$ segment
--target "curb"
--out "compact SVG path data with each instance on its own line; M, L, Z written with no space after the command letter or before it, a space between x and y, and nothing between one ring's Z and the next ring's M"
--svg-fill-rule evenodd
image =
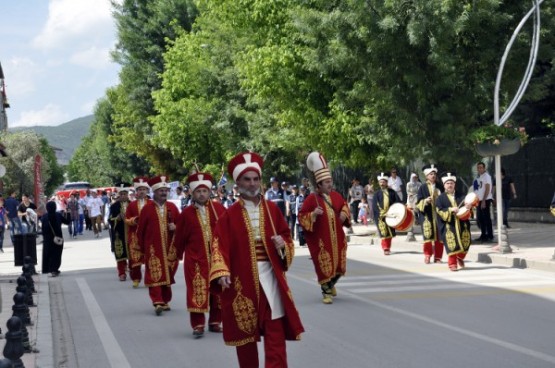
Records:
M38 309L38 313L36 331L37 342L36 346L40 353L37 354L36 367L45 368L54 368L54 354L52 336L52 326L50 306L50 296L48 279L46 274L41 274L39 277L39 289L37 293L37 305L46 306Z

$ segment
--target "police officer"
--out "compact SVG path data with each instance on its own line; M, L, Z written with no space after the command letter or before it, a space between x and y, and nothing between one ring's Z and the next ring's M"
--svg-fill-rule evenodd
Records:
M287 195L288 200L286 203L286 213L290 229L291 229L291 235L292 239L295 239L295 231L297 216L296 201L298 194L298 189L296 185L291 186L292 191Z
M265 196L266 200L274 202L278 207L281 211L285 218L286 213L285 196L284 192L279 186L279 182L275 177L271 177L270 181L271 187L266 191Z

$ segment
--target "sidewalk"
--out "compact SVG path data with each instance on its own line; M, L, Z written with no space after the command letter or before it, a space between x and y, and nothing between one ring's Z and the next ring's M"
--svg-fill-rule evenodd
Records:
M550 224L513 223L508 235L512 253L502 254L491 249L495 243L472 245L466 259L475 262L492 263L509 267L528 268L555 272L555 261L551 259L555 251L555 225ZM52 337L48 276L40 274L40 265L42 254L41 237L37 239L38 270L39 274L34 276L37 294L33 294L34 302L39 306L30 308L33 325L27 327L32 348L40 349L40 353L26 353L21 358L26 368L53 368L54 357ZM102 238L96 240L90 233L76 240L66 238L62 267L63 272L91 268L113 266L113 257L109 250L107 234L103 231ZM4 253L0 253L0 291L2 299L0 315L0 327L4 335L7 331L6 322L12 315L13 298L17 284L16 279L21 275L22 269L14 266L14 254L9 235L5 235ZM380 242L375 225L364 226L356 224L353 228L354 234L350 235L350 244L380 247ZM422 252L422 239L419 227L415 229L416 242L408 242L406 234L399 234L392 242L392 252L405 251ZM473 223L472 239L479 237L479 231ZM0 352L4 349L5 339L1 338L0 343ZM82 252L87 252L87 258L83 259ZM423 259L420 253L414 256Z
M508 230L508 239L512 252L503 254L492 249L497 243L489 243L481 244L473 242L467 255L466 259L474 262L489 263L518 268L527 268L555 272L555 260L551 260L555 253L555 225L551 224L531 223L518 223L514 222ZM366 225L354 224L350 244L369 244L373 242L373 246L380 247L380 241L375 224ZM392 243L392 253L397 250L422 252L422 238L419 226L415 226L415 232L416 242L409 242L405 233L397 234ZM471 229L473 239L480 237L480 232L476 225L472 224ZM497 242L497 235L496 228L494 228L495 240Z

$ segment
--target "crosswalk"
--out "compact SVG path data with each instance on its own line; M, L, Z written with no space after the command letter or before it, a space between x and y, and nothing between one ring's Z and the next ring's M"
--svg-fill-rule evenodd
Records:
M449 291L449 296L453 296L453 292L461 291L460 295L492 293L528 292L535 294L551 294L555 300L555 277L547 273L533 273L525 270L513 269L481 269L465 270L455 273L447 271L430 274L417 274L393 270L386 274L382 273L356 276L345 276L337 286L342 290L346 290L354 294L367 295L378 298L390 298L427 296L425 297L445 295L445 291Z

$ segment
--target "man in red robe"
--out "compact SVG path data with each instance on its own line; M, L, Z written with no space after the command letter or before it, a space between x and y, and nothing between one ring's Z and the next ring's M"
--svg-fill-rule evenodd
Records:
M210 197L213 178L208 173L198 173L188 176L188 182L193 199L193 204L185 208L178 218L176 238L176 246L184 251L184 272L187 291L187 309L190 313L190 319L194 338L203 337L205 324L205 313L209 312L208 326L210 332L222 332L221 323L221 310L219 297L209 292L209 279L211 255L210 250L213 235L217 221L225 214L225 207L219 202L210 201Z
M135 190L135 200L130 203L126 211L127 237L129 253L130 273L130 277L133 282L133 288L138 288L139 285L142 279L141 265L143 264L143 255L138 245L137 232L140 213L149 200L147 196L150 188L148 184L148 178L144 177L137 177L133 179L133 186Z
M137 236L139 248L144 256L145 270L144 284L149 288L149 294L155 309L156 315L161 315L163 311L171 310L169 304L172 297L171 284L175 283L174 277L179 263L178 252L174 244L175 222L179 214L178 208L172 203L166 201L170 189L169 178L165 176L158 176L150 179L148 183L153 192L153 200L148 202L142 209L138 223Z
M324 304L333 304L333 297L337 295L335 285L339 279L346 271L346 260L347 242L343 227L351 227L349 207L341 194L333 190L333 180L326 161L318 152L312 152L307 159L308 169L314 174L315 190L304 201L299 214L299 222L303 229L303 233L308 246L322 292Z
M287 367L286 340L299 340L301 334L304 330L289 287L285 275L292 262L294 254L294 247L289 228L281 211L274 203L264 200L260 194L261 176L263 161L257 153L241 153L234 157L228 165L228 171L238 186L241 198L231 206L218 222L212 246L212 261L210 277L212 290L221 294L224 342L228 345L236 347L240 367L259 367L257 342L264 335L265 367Z

